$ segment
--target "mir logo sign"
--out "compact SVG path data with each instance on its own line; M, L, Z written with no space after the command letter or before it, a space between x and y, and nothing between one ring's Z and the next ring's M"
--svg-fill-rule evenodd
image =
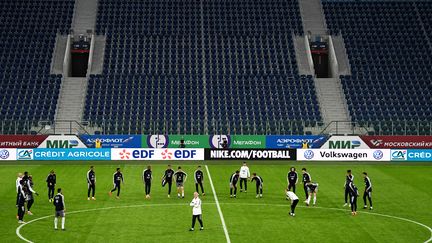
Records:
M329 141L329 149L353 149L357 148L361 146L361 142L356 140L352 140L354 141Z
M47 148L72 148L77 147L79 143L78 142L77 140L47 140Z

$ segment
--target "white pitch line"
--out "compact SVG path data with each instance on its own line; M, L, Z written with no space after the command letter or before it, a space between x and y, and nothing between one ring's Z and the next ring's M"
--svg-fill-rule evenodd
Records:
M148 204L134 205L116 206L110 207L89 209L67 212L67 214L75 214L87 212L113 209L130 208L142 207L173 206L184 206L186 205L177 203L175 204ZM432 228L426 225L416 221L409 219L396 216L389 215L370 212L365 211L360 213L365 214L369 214L369 215L385 217L399 220L404 221L415 224L427 229L431 233L431 237L423 243L432 243ZM20 230L25 226L31 223L42 220L48 218L55 216L53 215L45 216L31 220L24 224L19 225L16 230L16 235L22 240L29 243L34 243L27 239L20 234ZM262 206L285 207L289 207L289 204L276 204L254 203L220 203L226 205L251 206ZM303 208L311 208L320 209L349 212L349 210L338 208L315 207L297 206ZM206 203L207 204L212 204L219 205L219 203Z
M404 221L411 223L416 224L425 228L429 231L431 235L429 239L428 239L423 243L431 243L432 241L432 228L422 223L409 219L396 216L389 215L371 212L363 211L362 210L361 214L367 214L377 216L385 217L399 220ZM257 206L267 206L282 207L286 207L291 205L287 204L270 204L250 203L226 203L227 205L231 204L236 205ZM331 208L315 206L310 207L304 206L299 206L297 207L304 208L309 208L322 209L338 211L346 211L348 212L349 210L337 208Z
M228 231L223 215L218 199L213 183L208 166L206 165L205 165L211 188L213 193L216 206L218 210L221 221L226 239L227 243L231 243L231 242Z
M114 209L127 208L143 207L164 206L184 206L187 204L180 204L176 203L178 204L147 204L135 205L115 206L112 207L98 208L81 210L66 212L67 216L69 214L75 214L87 212L97 211ZM34 243L21 235L20 230L25 226L31 223L42 220L48 218L55 216L53 215L48 215L42 217L31 220L25 223L18 226L16 230L16 235L22 240L29 243Z

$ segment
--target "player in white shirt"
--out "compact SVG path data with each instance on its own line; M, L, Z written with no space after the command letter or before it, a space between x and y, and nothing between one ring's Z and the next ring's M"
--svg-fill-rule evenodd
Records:
M200 230L203 230L202 214L202 210L201 205L202 203L200 198L198 192L194 192L194 197L190 204L191 207L193 207L192 228L188 231L194 231L194 227L197 219L198 219L200 226Z
M293 192L286 189L285 191L287 200L291 200L291 210L289 214L289 215L294 217L295 215L295 209L299 201L299 199L297 195Z
M22 180L23 176L23 174L22 173L18 173L16 181L16 190L18 194L19 192L20 181Z
M248 167L246 163L247 162L243 162L243 166L240 169L240 192L242 192L243 190L243 183L244 181L245 188L244 192L247 192L247 181L250 177L250 172Z

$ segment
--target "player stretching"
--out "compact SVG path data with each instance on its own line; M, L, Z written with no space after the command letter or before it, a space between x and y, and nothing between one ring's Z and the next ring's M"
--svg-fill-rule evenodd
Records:
M372 186L370 178L368 176L367 172L363 172L363 174L365 185L365 190L363 195L364 205L364 209L368 208L367 207L367 203L366 199L370 200L369 201L370 207L369 209L371 210L373 209L372 202Z
M348 204L349 188L348 186L351 181L352 183L354 179L354 175L352 175L352 171L351 170L347 170L346 178L344 186L345 192L344 198L345 200L345 204L342 206L346 207ZM349 206L350 208L350 205Z
M308 191L309 195L307 199L306 205L309 206L310 204L310 200L313 194L313 206L317 205L316 204L316 200L318 189L318 183L314 183L310 182L306 184Z
M116 198L119 199L120 193L121 186L120 188L121 183L125 184L124 183L124 180L123 175L120 171L120 168L117 168L115 173L113 175L113 183L114 187L109 193L110 196L112 196L112 192L116 191L117 189L117 194Z
M151 184L152 178L152 173L151 166L147 166L147 170L146 168L143 172L142 179L145 186L145 196L148 200L150 198Z
M200 197L199 199L199 194L198 192L194 192L194 197L190 204L191 207L193 207L193 211L192 226L190 230L188 231L194 231L194 228L196 221L197 218L201 227L200 228L200 230L201 230L205 229L203 227L202 215L201 202L202 204Z
M243 182L244 184L244 188L245 188L244 192L247 192L247 181L250 177L250 172L248 167L246 163L247 162L243 162L243 164L240 169L240 192L243 192Z
M286 189L285 191L287 200L291 200L291 210L289 214L289 215L294 217L295 215L295 209L299 201L299 199L295 193L290 191Z
M291 166L290 171L287 176L288 188L288 190L291 190L292 187L292 190L295 194L296 189L296 185L298 181L298 175L294 167L292 167Z
M196 192L200 193L199 192L199 190L198 186L200 186L202 193L203 197L205 195L203 187L203 182L204 180L203 175L204 177L202 170L201 171L201 166L198 166L196 171L194 173L195 184L196 188Z
M173 178L174 172L174 170L172 170L171 165L168 165L168 167L165 171L164 176L162 178L162 184L163 188L167 183L168 185L168 198L170 198L171 191Z
M231 175L230 180L230 195L231 199L232 197L236 198L237 188L237 183L239 179L239 171L237 170L236 172ZM234 190L234 195L233 193Z
M55 207L55 211L54 225L54 229L56 230L58 229L57 224L58 226L58 218L61 217L62 219L61 225L63 232L65 229L65 212L66 210L64 200L64 196L63 196L61 188L58 188L58 194L54 197L54 201L53 203Z
M179 199L181 194L181 198L184 198L184 183L185 183L187 178L187 174L182 170L180 166L179 166L177 171L174 173L175 181L176 179L177 193Z
M88 200L90 200L90 194L92 195L91 199L93 200L97 200L95 198L95 188L96 178L94 168L94 166L90 166L90 170L87 173L88 192Z
M263 190L263 179L255 173L253 173L253 178L252 176L251 182L256 181L256 198L262 198Z
M349 189L350 199L352 215L354 216L357 215L357 199L359 194L358 191L357 187L355 186L353 182L350 182L348 185Z
M49 175L48 175L46 180L48 189L48 196L49 202L52 202L54 197L56 181L56 175L54 171L55 170L51 170Z
M306 200L304 201L307 202L308 197L309 193L308 195L308 189L307 185L310 181L311 183L311 177L309 173L307 172L306 168L302 168L302 171L303 175L302 180L304 188L305 196Z

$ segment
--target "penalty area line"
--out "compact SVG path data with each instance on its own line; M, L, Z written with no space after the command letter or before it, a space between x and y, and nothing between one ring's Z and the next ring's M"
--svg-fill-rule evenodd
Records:
M231 242L226 224L224 218L220 205L218 199L213 183L208 166L206 165L205 165L211 188L213 193L216 206L219 214L224 232L226 239L227 243L231 243Z

